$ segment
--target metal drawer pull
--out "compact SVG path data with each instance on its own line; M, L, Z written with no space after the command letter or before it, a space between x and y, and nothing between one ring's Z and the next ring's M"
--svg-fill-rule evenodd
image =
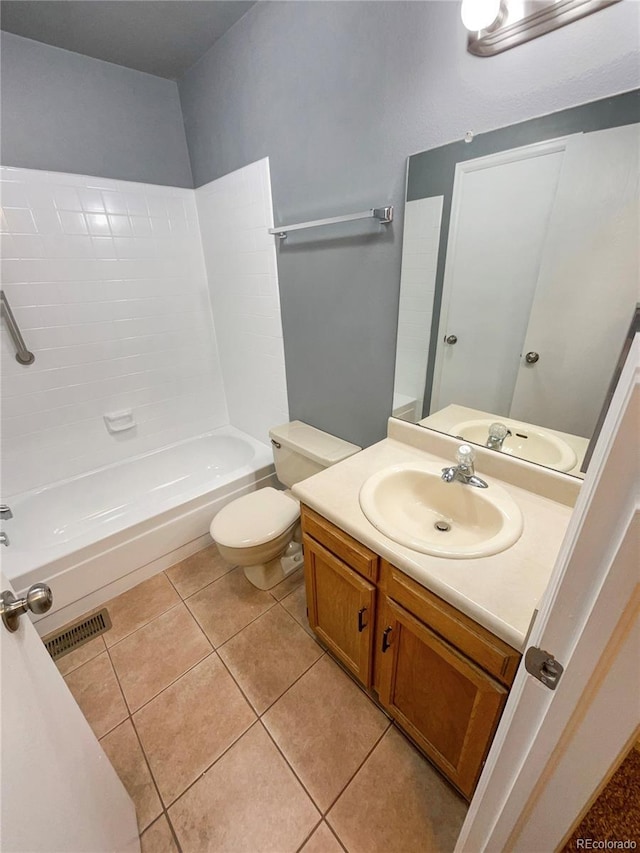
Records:
M384 630L382 638L382 648L381 646L382 653L385 653L391 645L388 638L393 629L389 626Z
M358 631L361 632L367 627L368 627L368 623L366 624L363 623L363 615L367 610L366 606L359 610L358 615Z

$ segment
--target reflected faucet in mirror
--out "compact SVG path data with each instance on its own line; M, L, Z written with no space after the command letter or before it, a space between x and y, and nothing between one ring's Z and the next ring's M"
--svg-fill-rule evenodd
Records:
M637 229L639 188L640 102L637 91L475 137L471 144L455 143L409 157L404 229L393 415L526 460L578 476L610 382L640 290ZM507 430L490 431L497 422Z

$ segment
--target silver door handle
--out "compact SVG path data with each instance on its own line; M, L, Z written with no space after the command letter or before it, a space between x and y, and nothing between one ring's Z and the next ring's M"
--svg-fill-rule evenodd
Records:
M28 610L39 615L49 611L53 602L53 596L50 587L43 583L37 583L31 586L24 597L17 599L11 590L4 590L0 596L0 615L5 626L10 632L15 632L19 626L19 617Z
M525 359L526 363L530 364L534 364L538 362L540 356L537 352L531 351L525 354Z

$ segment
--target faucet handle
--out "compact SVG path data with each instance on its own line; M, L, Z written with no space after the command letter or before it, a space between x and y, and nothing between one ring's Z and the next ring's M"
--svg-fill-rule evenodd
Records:
M506 425L500 422L495 422L489 426L488 433L489 437L502 441L510 434L510 431Z
M475 450L468 444L461 444L456 453L456 460L459 464L468 468L472 468L475 458Z

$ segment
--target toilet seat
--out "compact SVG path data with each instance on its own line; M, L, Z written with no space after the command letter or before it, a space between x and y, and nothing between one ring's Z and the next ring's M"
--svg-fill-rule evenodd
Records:
M271 487L266 487L236 499L227 505L216 515L211 523L210 532L213 539L221 545L233 548L249 548L266 543L282 535L298 520L300 512L298 502L291 496Z

